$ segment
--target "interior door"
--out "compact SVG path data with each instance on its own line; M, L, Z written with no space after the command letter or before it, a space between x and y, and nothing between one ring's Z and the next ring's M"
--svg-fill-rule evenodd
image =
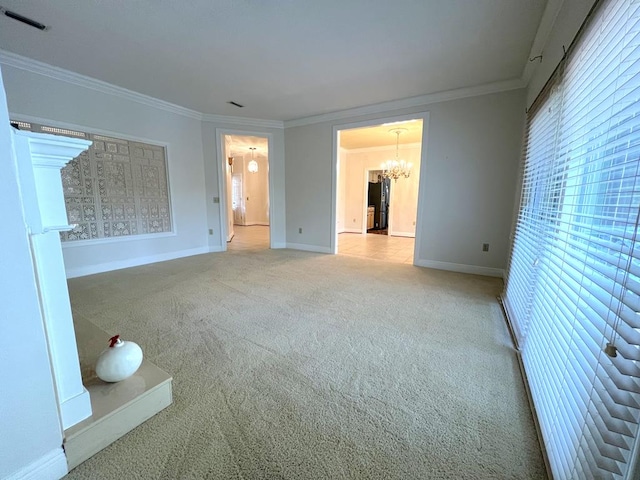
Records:
M241 173L237 173L232 175L232 204L234 223L236 225L245 225L245 213L242 183L243 178Z

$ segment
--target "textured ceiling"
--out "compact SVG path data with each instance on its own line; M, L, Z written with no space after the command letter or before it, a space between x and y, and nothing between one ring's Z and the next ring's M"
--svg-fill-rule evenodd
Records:
M250 148L256 148L254 156L268 156L268 139L265 137L247 136L239 135L225 135L225 142L227 146L227 150L226 155L236 157L251 156L251 152Z
M351 149L377 147L395 145L398 138L400 144L409 144L420 143L422 140L422 120L416 120L405 122L396 122L393 124L385 124L376 126L359 128L340 131L340 148ZM405 129L397 139L395 130L400 128Z
M191 0L187 2L175 0L0 0L2 6L50 26L45 33L0 15L0 48L204 113L281 120L287 120L387 101L517 78L521 78L546 0L315 0ZM230 99L246 106L240 109L227 104Z

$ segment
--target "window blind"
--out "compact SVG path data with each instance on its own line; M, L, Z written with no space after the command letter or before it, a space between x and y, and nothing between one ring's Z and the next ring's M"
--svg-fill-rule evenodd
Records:
M529 111L523 156L522 193L514 230L510 262L503 301L517 341L552 473L556 479L631 479L634 447L640 418L640 250L637 246L640 207L640 0L603 0L597 5L557 71Z

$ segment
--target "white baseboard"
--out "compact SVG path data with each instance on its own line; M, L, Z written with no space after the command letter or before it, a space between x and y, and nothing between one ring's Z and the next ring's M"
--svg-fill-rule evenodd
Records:
M504 278L504 269L461 264L420 259L416 259L413 264L417 266L463 273L487 276Z
M275 242L271 244L271 248L274 249L282 249L287 248L287 244L284 242Z
M328 254L333 253L329 247L324 247L313 245L302 244L292 243L287 243L286 248L305 251L320 253L326 253Z
M207 252L210 253L217 253L222 252L227 250L224 247L216 245L217 246L212 246L208 247Z
M353 233L362 234L362 230L361 229L353 228L344 228L340 233Z
M100 273L127 268L154 263L200 254L209 253L210 247L200 247L198 248L177 251L161 254L142 257L138 257L126 260L105 263L67 269L66 272L67 278L75 278Z
M415 237L415 232L401 232L389 231L389 236L406 237L416 238Z
M65 476L68 472L67 461L62 447L58 447L20 470L9 476L6 480L58 480Z

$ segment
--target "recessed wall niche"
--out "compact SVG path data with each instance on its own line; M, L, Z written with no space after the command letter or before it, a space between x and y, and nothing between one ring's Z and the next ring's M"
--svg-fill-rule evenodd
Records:
M61 172L66 207L69 223L76 225L71 231L61 232L62 242L71 242L172 232L172 224L167 175L167 160L165 147L108 136L20 121L13 121L22 130L87 139L94 143L88 150L70 162Z

